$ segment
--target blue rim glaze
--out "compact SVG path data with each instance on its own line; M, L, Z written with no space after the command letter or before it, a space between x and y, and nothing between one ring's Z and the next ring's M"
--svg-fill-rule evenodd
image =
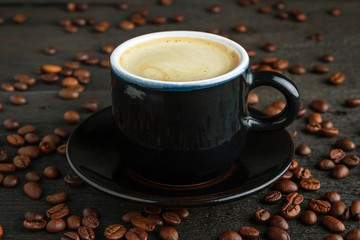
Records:
M230 81L244 73L247 69L249 65L249 58L245 49L235 42L222 36L203 32L191 31L166 31L162 32L159 32L147 34L133 38L123 43L116 48L110 56L111 71L122 80L129 83L132 83L144 88L162 91L188 91L212 87ZM121 54L130 47L142 42L165 37L186 37L199 38L218 42L232 49L238 53L240 57L240 63L235 69L223 75L212 78L203 80L186 82L169 82L149 79L137 76L128 72L120 66L119 59Z

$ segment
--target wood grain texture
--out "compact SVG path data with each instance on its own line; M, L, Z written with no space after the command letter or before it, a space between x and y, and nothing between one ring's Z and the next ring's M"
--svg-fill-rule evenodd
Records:
M323 119L331 120L340 131L338 137L329 139L310 135L304 132L305 120L300 118L288 127L289 131L297 130L298 134L294 140L295 147L303 142L312 147L313 153L308 157L294 156L301 166L309 168L314 176L322 182L322 188L316 192L302 192L306 198L301 208L306 209L309 198L322 198L327 191L338 191L347 207L355 199L360 200L360 167L353 169L347 178L340 180L333 180L328 173L317 170L314 166L317 161L326 158L336 139L343 137L350 138L360 145L360 108L351 109L342 106L346 98L360 98L360 84L358 71L360 67L360 30L359 12L360 2L356 0L296 0L287 2L287 10L298 8L303 9L308 15L308 20L304 23L274 18L275 11L268 14L260 14L256 10L263 5L275 3L277 1L262 1L257 5L246 8L240 7L235 0L221 1L224 10L218 14L211 14L205 10L211 5L220 1L175 0L172 6L166 7L158 5L156 1L131 1L131 8L126 11L120 11L115 6L117 2L106 2L94 1L86 12L69 13L65 11L65 1L19 1L1 0L0 5L0 16L6 20L0 27L0 83L13 82L13 76L19 73L25 73L37 78L37 84L22 94L27 98L28 104L21 106L12 106L9 102L10 93L1 91L0 98L3 108L0 112L0 123L9 118L18 119L21 125L34 124L40 137L53 132L55 127L65 127L71 131L76 127L66 125L62 119L64 112L71 109L78 111L83 119L89 116L81 107L83 101L93 99L98 100L100 108L110 105L110 71L97 66L81 65L92 72L92 80L79 99L66 101L57 98L57 91L62 88L60 82L53 84L45 84L32 72L38 67L44 64L61 64L65 61L72 60L77 52L83 51L102 59L109 56L100 51L102 45L106 43L118 44L132 37L155 31L183 29L188 30L207 30L218 28L221 33L230 34L231 38L245 47L257 51L257 56L250 61L259 61L262 57L275 56L288 59L291 65L302 64L308 69L308 73L298 77L285 70L285 74L295 82L300 90L302 105L308 108L310 102L315 99L325 99L330 105L330 112L323 114ZM216 239L224 230L236 230L242 226L251 226L260 229L262 240L267 227L256 223L251 218L257 208L262 207L274 214L279 212L281 204L269 206L262 203L263 196L268 190L264 191L244 199L221 205L190 209L190 216L177 228L181 239L193 240ZM63 175L72 172L65 159L55 154L34 160L30 169L15 172L20 178L20 185L13 189L0 188L0 224L4 231L4 239L60 239L61 233L49 234L44 231L35 233L28 232L22 227L23 215L27 210L36 210L44 212L50 207L44 197L39 200L29 200L22 191L25 173L29 171L41 172L47 165L56 165ZM129 211L142 210L141 206L112 197L96 190L89 186L73 190L66 185L61 178L56 180L44 180L40 183L46 195L63 191L68 192L69 198L67 203L72 214L80 215L83 207L92 206L99 210L101 225L96 231L97 239L104 239L103 234L107 225L121 223L121 215ZM176 13L184 13L185 21L179 24L169 23L159 26L148 24L129 32L124 32L117 28L118 24L140 8L149 8L149 18L160 16L170 17ZM103 34L95 33L90 26L82 28L75 34L66 34L58 24L59 19L66 17L72 19L78 16L93 16L99 21L109 21L111 25L109 31ZM296 240L319 239L330 233L318 223L311 227L304 227L298 219L289 222L291 238ZM345 82L338 86L327 85L327 80L330 74L318 75L311 73L311 69L314 64L330 66L331 72L343 72L346 77ZM282 97L275 91L264 87L256 90L260 97L259 109ZM5 139L9 133L0 125L0 147L9 151L13 158L16 154L16 149L10 146ZM21 25L13 24L9 19L19 12L28 15L28 21ZM263 52L260 47L267 42L274 42L278 50L275 54ZM242 34L236 33L231 29L238 23L244 23L248 28L248 33ZM335 63L323 63L318 60L325 53L332 53L335 57ZM340 6L344 14L338 17L331 16L326 12L334 6ZM316 31L324 34L324 41L314 42L307 38ZM58 53L53 56L48 56L43 53L43 49L50 45L56 46ZM359 227L359 223L351 220L345 222L346 231ZM157 239L156 234L151 234L150 239ZM354 153L360 155L358 146Z

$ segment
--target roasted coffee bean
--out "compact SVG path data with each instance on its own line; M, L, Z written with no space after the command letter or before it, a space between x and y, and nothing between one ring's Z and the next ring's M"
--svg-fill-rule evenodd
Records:
M229 230L230 231L226 231L221 234L218 239L221 240L242 240L242 237L237 232ZM159 237L162 239L170 239L172 238L167 238Z
M1 89L7 92L14 92L15 90L15 89L14 85L13 85L9 83L4 83L1 85Z
M36 129L37 128L33 125L26 125L18 129L17 133L22 136L23 136L29 133L33 133Z
M159 214L150 214L146 217L148 218L155 223L155 225L160 227L164 225L164 222L162 218Z
M62 144L64 145L61 145L56 149L58 154L62 156L66 156L66 144Z
M165 17L155 17L150 20L151 22L152 23L158 25L165 24L167 22L167 18Z
M45 228L46 224L47 224L45 220L43 219L27 219L23 221L23 227L27 229L29 231L36 232L34 231L39 231Z
M48 55L52 55L56 54L56 48L53 46L49 46L44 49L44 53Z
M67 205L63 204L59 204L51 208L46 211L46 216L49 218L54 219L58 218L62 218L68 215L69 213L69 209Z
M101 67L106 68L110 68L110 59L108 58L104 59L102 59L99 64L100 64Z
M55 145L59 145L61 144L61 140L59 136L55 134L51 134L44 136L42 139L42 141L47 142L54 143Z
M318 113L314 113L316 112L312 113L308 116L308 118L307 119L309 123L319 123L319 125L322 121L322 116Z
M75 59L78 61L82 62L86 60L86 58L87 60L89 56L88 54L83 52L80 52L76 54Z
M153 205L147 205L145 206L144 207L144 212L148 214L160 214L161 212L161 208L157 206Z
M328 137L334 137L338 135L339 131L338 129L334 128L324 128L320 130L320 134L323 136Z
M44 219L44 215L41 213L37 211L29 211L24 214L24 218L28 220L29 219Z
M336 234L332 234L328 235L321 240L343 240L343 239L340 235Z
M314 41L322 41L324 37L323 36L321 33L313 33L310 37L311 40Z
M332 216L337 218L341 216L345 213L346 207L346 206L343 202L339 201L338 201L334 203L332 203L331 209L329 213Z
M331 204L327 201L321 200L317 200L313 198L311 198L308 204L309 208L315 212L315 213L323 215L328 213L329 212L331 208Z
M311 150L310 147L304 144L300 144L295 150L295 152L297 155L304 156L309 156L311 154Z
M127 230L124 226L119 224L114 224L116 225L111 225L106 228L104 234L107 240L118 240L122 238L125 234L127 231Z
M359 221L360 221L360 201L356 200L354 200L351 205L350 211L351 215L352 216L354 220Z
M35 84L36 83L36 79L27 75L28 74L16 74L18 75L14 76L14 81L17 82L21 82L25 83L29 86L31 86Z
M7 176L3 179L2 185L5 187L10 188L16 187L19 183L19 177L18 177L14 175L9 175Z
M344 165L342 164L337 165L332 171L332 174L331 174L333 178L337 179L341 179L347 177L349 173L349 169Z
M76 10L79 11L84 11L88 9L88 4L86 3L76 3Z
M345 105L349 107L356 107L360 106L360 99L356 99L354 98L352 99L348 99L345 101Z
M250 59L251 58L256 56L256 51L252 50L246 50L248 55L249 55Z
M268 42L264 44L262 48L264 51L269 52L274 52L276 51L276 47L274 43Z
M43 171L43 174L46 178L51 179L55 179L59 177L60 176L60 172L58 168L54 166L50 166L46 167Z
M278 227L286 231L290 230L289 229L289 227L287 221L282 217L278 215L275 215L270 218L268 222L269 226Z
M298 166L298 162L295 160L294 159L291 163L291 164L288 170L292 171L296 169Z
M24 193L31 199L40 199L40 198L43 194L43 190L37 182L28 182L24 185L23 189Z
M22 105L26 104L27 101L25 97L21 95L18 94L10 96L9 100L11 104L16 105Z
M69 187L73 188L77 188L83 186L84 182L81 178L76 175L72 174L69 174L64 177L64 181Z
M9 144L15 147L19 147L23 145L25 142L24 138L18 134L7 135L7 140Z
M168 6L172 4L173 2L173 0L161 0L160 3L160 4L164 6Z
M334 128L334 124L330 121L328 120L326 120L320 123L322 129L323 128Z
M12 20L13 22L19 24L21 24L27 21L27 16L24 14L18 14L16 15L12 18Z
M80 116L76 111L70 110L66 112L65 113L63 117L65 122L69 124L77 124L80 120Z
M293 176L293 173L290 171L288 169L282 177L282 179L286 179L291 180Z
M329 110L329 106L327 102L323 100L313 100L310 104L310 108L311 108L315 111L320 113L324 113L328 111Z
M241 236L242 237L246 239L254 239L258 238L260 234L258 230L252 227L251 227L244 226L239 228L238 232Z
M273 67L276 69L284 70L284 69L288 68L289 64L289 61L285 59L278 59L277 61L273 63Z
M89 112L93 112L97 110L98 106L98 105L97 101L93 100L87 100L89 101L85 101L82 105L82 107L83 107L85 111Z
M351 217L351 207L350 207L346 208L346 209L344 213L340 218L340 219L345 220L349 220Z
M357 167L355 166L359 165L360 160L358 156L351 154L352 155L348 155L340 161L342 162L341 163L345 165L350 168Z
M98 217L98 212L95 208L91 207L87 207L85 208L84 208L82 212L82 216L93 216Z
M301 75L305 74L307 72L305 67L304 67L300 65L295 65L290 68L290 72L294 74Z
M59 80L59 76L53 73L46 73L48 74L44 74L41 76L41 80L42 80L46 83L54 83L58 81Z
M153 231L155 228L155 223L149 219L145 217L141 216L135 216L130 219L133 226L141 228L145 230L146 231ZM176 220L179 220L178 225L180 224L180 217L177 218L179 219L174 219L176 218L172 216L174 215L168 216L167 217L168 213L165 218L164 216L165 212L163 215L164 220L167 224L172 225L172 223L177 223ZM176 226L175 224L174 226Z
M315 123L313 122L306 125L306 130L307 132L312 134L320 132L322 129L320 124L319 123Z
M183 14L174 14L172 17L172 21L176 23L180 23L184 21L185 18Z
M325 197L331 204L337 202L341 200L341 196L336 192L326 192L325 195Z
M79 92L76 91L71 88L64 88L58 92L58 96L62 99L72 100L73 99L77 99L79 96Z
M66 224L64 220L60 218L54 218L56 219L52 219L47 223L46 227L46 231L50 233L55 233L63 231L66 227Z
M79 93L83 91L84 89L84 87L80 84L73 86L69 87L68 86L69 90L74 91Z
M311 210L305 210L307 211L303 211L300 217L300 219L303 224L311 226L312 225L316 224L317 220L317 217L315 213Z
M81 219L80 217L76 215L71 215L73 216L69 216L66 221L67 227L69 229L74 230L78 229L81 225Z
M180 216L177 213L170 211L166 212L165 211L162 215L162 219L163 218L165 223L171 226L178 226L180 224L181 220Z
M262 111L268 116L274 116L280 113L282 110L276 107L272 106L268 106Z
M261 59L261 62L263 65L267 65L275 63L278 59L277 57L266 57Z
M272 11L272 7L268 5L267 5L260 7L259 12L262 13L268 13Z
M146 19L142 14L138 13L134 13L133 15L132 13L130 20L137 25L144 25L146 23Z
M172 209L172 211L179 215L179 216L181 219L185 219L185 218L189 217L190 213L189 213L188 209L184 208L175 208L177 209Z
M45 154L49 154L53 153L56 149L56 145L54 143L42 141L42 142L39 143L39 148L41 152Z
M289 203L284 204L281 209L281 214L284 218L289 219L293 219L297 217L300 214L301 210L300 205L291 203L292 202L287 202Z
M126 223L131 223L131 218L136 217L137 217L141 216L141 212L135 211L131 212L129 212L124 214L122 217L122 221L124 221Z
M288 19L289 17L288 13L287 13L283 11L278 11L275 16L277 17L275 18L284 19Z
M148 236L147 232L141 228L137 227L132 227L134 228L129 229L125 235L126 240L147 240Z
M34 182L39 182L41 179L41 177L39 173L33 171L31 172L26 173L25 178L26 181L29 182L33 181Z
M287 201L293 204L301 204L303 202L304 198L302 194L301 193L293 192L289 194L286 197L286 201Z
M210 6L209 11L212 13L220 13L222 11L222 7L218 4L213 4L215 5Z
M63 79L62 82L62 86L66 87L70 87L78 85L79 83L77 79L73 77L67 77ZM59 93L60 95L60 90Z
M335 85L338 85L344 82L345 78L345 75L339 72L332 74L329 79L330 82Z
M1 150L0 148L0 163L4 163L9 161L10 157L9 153L5 150Z
M90 228L94 229L98 228L99 224L100 223L98 218L93 215L86 215L88 216L84 216L82 220L82 225Z
M68 136L68 132L67 129L63 128L55 128L54 130L54 134L58 135L60 138L64 139Z
M266 237L271 240L290 240L290 237L287 232L280 228L276 227L269 227L266 234Z
M15 165L10 163L1 163L0 166L0 173L10 173L15 171L16 169Z
M93 30L99 33L102 33L107 31L110 26L110 23L106 21L102 21L104 22L97 23L96 26L95 24Z
M16 82L15 84L14 82L14 86L16 90L21 91L26 91L28 89L28 85L25 83L20 82Z
M86 60L85 61L86 64L91 65L95 65L99 63L99 58L98 58L94 56L88 56L90 57Z
M4 127L7 131L11 131L19 129L20 125L18 121L14 119L9 118L9 119L4 120L3 125Z
M239 33L245 33L247 32L247 28L246 25L242 24L236 24L234 28L235 31Z
M313 67L313 71L316 73L323 74L328 73L330 71L329 68L319 65L314 65Z
M118 26L120 29L127 31L130 31L134 29L135 27L135 23L131 21L127 20L123 20L123 22L122 20Z
M345 151L350 151L354 150L356 146L354 142L352 140L345 138L340 138L342 139L338 139L335 143L335 147L338 148L339 148Z
M322 61L327 62L333 62L335 59L333 55L331 54L324 54L321 58Z
M115 48L116 46L112 43L106 43L108 44L104 44L101 49L104 53L111 54Z
M248 95L248 104L251 105L257 104L259 102L259 98L257 94L255 93L250 92Z
M359 240L360 238L360 229L354 229L350 231L345 235L345 240Z
M268 193L264 196L264 202L268 204L274 204L278 202L282 199L282 195L280 191L272 191Z
M297 136L297 131L291 131L293 132L289 132L290 137L293 138Z
M336 163L339 163L346 155L346 153L341 149L335 148L337 149L332 149L329 154L330 158Z
M30 144L36 144L40 142L40 138L37 134L33 133L27 133L24 137L25 141Z
M86 25L86 19L82 17L77 17L73 19L74 26L75 25L79 26L81 27Z
M320 181L314 178L309 178L305 179L305 178L300 181L300 185L302 189L310 191L316 191L320 189L321 185Z
M328 216L324 216L322 220L323 225L329 230L333 232L340 233L345 231L345 227L342 222L335 218L327 215Z
M264 223L268 221L271 216L269 212L263 209L257 209L254 215L256 221L260 223Z
M64 203L67 199L67 193L65 192L61 192L53 194L47 196L46 199L47 202L51 204L56 205L62 203Z
M78 28L76 26L72 25L68 25L64 26L64 28L65 32L73 34L74 33L78 32Z
M292 181L285 179L283 179L274 184L274 189L279 191L283 193L283 194L287 194L289 193L298 191L298 186Z
M56 74L61 72L62 68L61 66L57 65L43 65L42 67L42 71L45 73ZM47 77L49 77L48 75Z
M301 181L303 179L307 179L312 177L310 170L306 168L301 167L297 167L293 172L294 179L298 181Z
M95 239L95 235L94 231L90 228L84 226L80 226L78 229L78 233L81 239L84 240L93 240Z
M17 150L18 155L25 155L29 156L32 160L35 159L39 158L40 156L40 151L38 147L36 146L24 146L26 147L22 147L18 149L18 152Z
M64 233L60 240L80 240L80 239L79 235L75 232L66 232L68 233Z

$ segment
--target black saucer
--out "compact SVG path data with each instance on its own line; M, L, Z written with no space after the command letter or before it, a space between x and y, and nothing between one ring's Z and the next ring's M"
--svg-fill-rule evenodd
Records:
M144 181L134 175L122 165L121 155L115 147L115 142L111 106L92 115L78 126L68 140L67 149L67 159L72 168L81 178L94 187L112 195L136 202L147 204L156 204L162 206L199 206L220 203L244 197L263 189L279 179L289 167L293 157L293 143L286 130L267 132L251 132L248 137L245 149L239 158L240 159L229 173L212 184L191 188L173 188Z

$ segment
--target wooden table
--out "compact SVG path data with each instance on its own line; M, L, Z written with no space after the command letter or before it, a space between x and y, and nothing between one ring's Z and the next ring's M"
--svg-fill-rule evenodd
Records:
M0 112L0 123L9 118L16 118L21 125L34 124L37 128L36 132L41 136L52 133L55 127L65 127L71 132L76 126L68 126L62 119L64 112L71 109L78 111L83 119L89 116L80 106L85 100L94 99L99 102L99 109L110 105L110 71L99 66L81 66L92 71L91 84L86 86L79 99L66 101L58 98L57 93L61 87L61 81L54 84L44 84L33 71L44 64L55 64L62 65L64 61L74 60L75 54L82 51L102 59L109 57L100 51L103 44L110 43L117 45L132 37L155 31L183 29L188 30L208 30L219 29L220 33L227 34L246 48L256 50L257 56L250 61L255 62L264 57L276 56L290 60L290 65L300 64L308 68L308 73L302 76L294 75L285 70L285 74L296 83L301 93L302 106L308 108L310 101L317 99L325 99L330 105L330 111L322 115L324 119L331 120L340 131L336 138L326 138L308 134L304 131L306 119L297 119L287 130L292 131L297 130L298 134L294 139L295 147L302 143L309 145L313 150L310 157L294 156L301 166L309 168L314 176L323 184L318 192L302 192L306 198L301 208L306 209L308 200L313 197L319 199L328 191L338 191L347 207L355 199L360 200L360 168L353 169L347 178L340 180L331 179L328 172L318 171L314 166L317 161L327 157L336 139L346 136L360 145L360 108L348 108L343 105L346 98L360 98L360 83L358 73L360 62L360 31L359 11L360 3L356 0L341 1L337 0L294 0L288 2L286 11L298 8L304 10L309 18L303 24L292 20L281 20L274 17L276 10L263 15L257 11L260 7L276 1L262 1L258 4L245 8L238 5L236 1L221 1L223 11L217 14L207 12L209 6L220 1L177 0L170 6L161 6L155 1L135 0L131 1L129 10L123 11L116 9L116 2L92 1L87 11L70 13L66 11L66 1L20 1L2 0L0 4L0 17L5 18L5 22L0 25L0 83L13 83L13 77L20 72L36 77L37 83L27 91L20 93L26 97L28 104L21 106L10 105L9 97L15 93L1 91L0 98L3 108ZM278 213L281 204L269 206L261 202L266 190L248 198L221 205L190 209L190 217L177 227L181 239L215 239L225 230L236 230L242 226L253 226L260 230L262 240L268 226L255 223L252 217L257 208L262 207L274 214ZM4 230L4 239L60 239L62 233L50 234L44 231L33 233L28 232L22 227L23 215L28 210L46 211L50 206L43 197L39 200L30 200L22 191L25 173L29 171L42 171L47 165L53 165L59 168L63 176L72 172L65 158L55 154L35 160L27 170L18 170L14 173L20 178L20 185L11 189L0 187L0 224ZM104 239L103 232L107 225L121 223L121 216L128 211L142 210L141 206L107 195L87 185L79 189L70 189L61 178L56 180L44 180L40 183L47 195L65 190L69 195L68 205L72 214L80 215L83 207L92 206L99 210L101 225L96 231L97 239ZM120 30L117 25L141 7L149 9L149 19L158 16L170 17L177 13L183 13L186 19L183 23L168 23L160 25L147 24L128 32ZM94 17L99 21L109 21L110 27L106 33L97 33L89 26L79 28L79 32L74 34L65 33L58 23L61 18L73 19L78 16ZM292 239L320 239L330 233L319 223L311 227L306 227L297 219L289 222L290 228L289 233ZM270 89L262 88L256 90L260 97L258 108L262 109L272 101L282 99L282 96ZM7 131L0 127L0 146L8 151L13 158L16 154L16 148L10 146L6 141ZM328 84L328 77L335 72L343 72L347 78L339 87ZM330 67L330 73L319 75L313 73L311 69L314 63ZM12 23L10 19L19 12L28 15L28 20L23 24ZM268 41L276 44L278 50L274 53L263 52L260 47ZM335 55L335 63L322 63L319 59L325 52ZM243 23L249 28L247 33L236 33L232 29L237 23ZM331 16L327 11L336 6L342 7L342 15L338 17ZM57 54L51 57L43 53L43 49L51 45L57 48ZM308 37L317 32L323 33L324 40L319 42L311 41ZM347 230L360 227L358 222L350 220L345 222ZM157 239L156 234L151 234L149 239ZM357 146L354 154L360 154Z

